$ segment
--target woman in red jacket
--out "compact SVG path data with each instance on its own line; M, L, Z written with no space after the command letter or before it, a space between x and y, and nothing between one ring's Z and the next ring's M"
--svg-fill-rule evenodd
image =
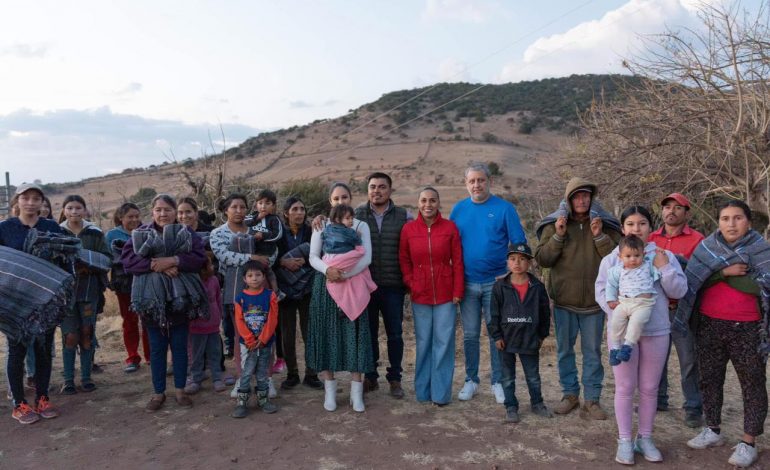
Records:
M433 187L425 187L418 196L419 217L404 226L401 233L399 259L405 285L410 291L415 329L417 355L416 359L415 384L416 397L418 401L431 401L441 407L451 401L451 390L454 370L456 306L464 295L464 276L460 235L454 223L442 217L439 211L440 201L438 192Z

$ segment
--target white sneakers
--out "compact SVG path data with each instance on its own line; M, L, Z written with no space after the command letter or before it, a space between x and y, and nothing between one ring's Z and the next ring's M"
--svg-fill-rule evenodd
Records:
M615 460L617 462L624 465L634 465L634 443L631 439L623 438L619 438L617 442L618 444Z
M728 463L737 467L748 467L758 460L758 452L756 448L741 442L734 447L734 451L728 461ZM688 446L694 449L704 449L710 447L722 446L725 442L723 436L712 431L709 427L705 427L697 436L687 442Z
M657 448L654 443L651 437L644 437L638 436L635 441L634 446L634 452L641 453L647 461L652 462L661 462L663 459L661 452Z
M689 440L687 444L690 448L697 449L705 449L709 447L720 446L724 444L724 440L723 436L712 431L710 427L705 427L697 436Z
M748 445L743 442L741 442L734 447L734 451L728 461L729 464L739 467L748 467L758 460L758 451L755 447Z
M479 385L473 381L471 380L465 382L462 388L458 394L458 399L461 401L466 401L471 400L478 391ZM501 383L495 383L491 388L497 403L502 405L505 401L505 397L502 385Z
M494 394L497 403L500 404L504 404L505 400L505 397L503 388L501 383L497 383L492 386L492 390Z
M467 401L473 398L478 389L478 384L470 380L464 383L463 387L458 394L458 399L461 401Z

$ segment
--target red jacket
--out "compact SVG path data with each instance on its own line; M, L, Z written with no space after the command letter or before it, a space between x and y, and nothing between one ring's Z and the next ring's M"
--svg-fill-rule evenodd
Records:
M454 222L442 218L439 212L431 227L427 227L420 213L416 219L404 225L400 237L399 260L404 282L411 292L411 301L419 304L436 305L451 302L453 297L462 298L464 293L464 272L460 234Z

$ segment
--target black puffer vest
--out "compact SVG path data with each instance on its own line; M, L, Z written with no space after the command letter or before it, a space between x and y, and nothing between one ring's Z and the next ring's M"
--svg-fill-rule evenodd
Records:
M403 288L403 280L399 262L399 247L401 230L407 221L407 212L404 208L398 207L391 201L390 206L385 213L382 223L382 230L378 229L377 222L368 202L358 206L355 210L355 217L360 220L366 222L369 226L371 234L372 251L372 261L370 267L371 274L374 281L379 287L396 287Z

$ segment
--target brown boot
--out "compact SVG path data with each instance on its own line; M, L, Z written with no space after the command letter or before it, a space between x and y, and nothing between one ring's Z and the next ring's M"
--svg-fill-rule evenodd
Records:
M404 391L401 385L401 381L391 381L389 382L390 386L390 395L396 399L400 399L404 397Z
M366 393L374 391L378 389L379 387L378 383L376 379L373 380L368 378L364 378L363 383L363 389L364 393Z
M554 414L564 415L568 414L575 409L579 407L580 403L578 397L574 395L564 395L560 402L553 410Z
M586 400L580 410L580 417L584 419L601 420L605 420L609 417L601 407L598 401Z

